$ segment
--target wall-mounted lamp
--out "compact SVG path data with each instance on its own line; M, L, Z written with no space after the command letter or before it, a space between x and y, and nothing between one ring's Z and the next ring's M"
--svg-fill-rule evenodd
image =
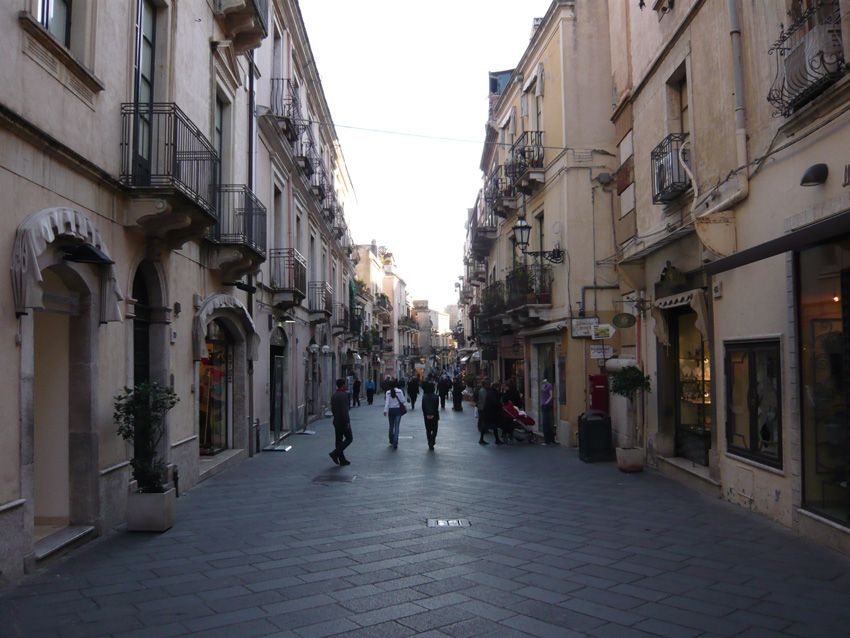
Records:
M800 185L806 187L822 185L828 178L828 165L823 163L819 163L811 166L806 170L801 180Z
M175 317L179 317L180 313L181 313L182 309L181 303L179 301L175 301L173 307L173 313Z
M319 346L312 337L307 348L308 350L311 354L315 354L319 352Z
M557 241L554 247L551 251L527 251L531 232L531 226L527 221L523 215L512 228L512 238L516 246L519 247L523 254L533 257L540 257L554 263L563 263L565 254Z
M330 346L326 345L322 345L321 350L323 355L329 355L331 351L331 350Z

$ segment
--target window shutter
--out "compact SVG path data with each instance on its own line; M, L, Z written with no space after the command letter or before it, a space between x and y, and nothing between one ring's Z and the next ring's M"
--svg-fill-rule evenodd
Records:
M512 135L516 135L517 128L516 127L516 108L512 106L509 128Z
M526 117L528 114L528 93L523 93L520 98L521 117Z
M542 97L544 94L544 73L543 64L539 63L537 68L535 90L535 97Z

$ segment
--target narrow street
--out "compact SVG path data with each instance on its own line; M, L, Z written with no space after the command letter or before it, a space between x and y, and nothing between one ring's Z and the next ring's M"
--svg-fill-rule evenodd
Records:
M120 533L95 542L54 563L0 596L0 633L4 636L241 636L490 636L844 636L850 623L850 560L798 538L764 519L722 502L709 500L654 473L623 475L611 464L582 464L575 450L520 444L479 447L471 410L444 413L435 453L428 453L419 409L404 416L399 449L388 448L382 406L367 407L352 410L355 440L348 452L352 465L343 469L330 464L332 433L329 419L314 423L315 436L292 436L290 452L263 453L181 495L176 527L161 535ZM428 518L469 519L471 527L427 528Z

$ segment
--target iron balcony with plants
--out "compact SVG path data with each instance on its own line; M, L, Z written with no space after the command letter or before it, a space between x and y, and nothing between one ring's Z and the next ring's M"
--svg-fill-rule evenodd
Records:
M517 191L527 195L532 194L536 188L542 185L545 181L543 131L524 131L512 146L504 169L510 183Z

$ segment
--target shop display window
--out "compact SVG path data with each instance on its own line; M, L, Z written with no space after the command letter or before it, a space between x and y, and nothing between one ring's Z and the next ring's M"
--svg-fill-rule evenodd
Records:
M691 311L675 314L675 330L678 366L677 384L678 388L678 402L675 444L676 444L676 455L690 460L701 465L708 466L708 452L711 446L711 398L712 394L711 379L710 351L697 327L697 315Z
M229 401L228 396L230 367L232 355L231 339L225 328L216 320L209 324L206 341L207 353L200 361L199 408L199 445L202 456L215 454L227 448L228 440Z
M807 509L846 525L850 523L850 428L848 424L850 393L850 240L844 240L815 247L801 252L798 258L798 306L800 350L803 471L803 503Z
M758 461L774 467L782 467L782 433L780 361L780 349L778 340L727 343L725 347L726 384L726 429L727 451Z

